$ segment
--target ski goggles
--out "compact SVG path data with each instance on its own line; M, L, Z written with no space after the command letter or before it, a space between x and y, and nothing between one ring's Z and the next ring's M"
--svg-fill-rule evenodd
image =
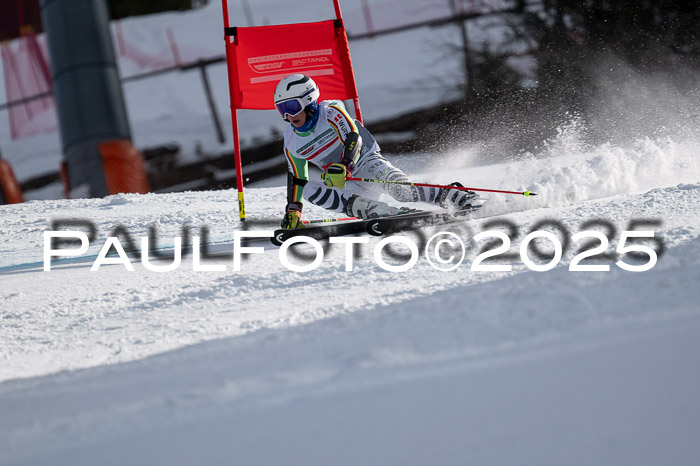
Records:
M301 98L295 98L287 100L275 104L276 109L285 120L289 117L295 117L303 111L304 107Z

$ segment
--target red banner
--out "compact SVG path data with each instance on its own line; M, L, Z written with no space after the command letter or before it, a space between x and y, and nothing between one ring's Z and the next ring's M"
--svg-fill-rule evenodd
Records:
M229 73L232 78L231 87L232 101L235 108L242 109L274 109L273 94L277 83L283 78L291 74L299 73L312 77L322 91L320 100L327 99L348 100L358 98L355 85L346 34L340 22L329 20L320 22L256 27L237 27L233 42L226 41L232 59L228 60Z

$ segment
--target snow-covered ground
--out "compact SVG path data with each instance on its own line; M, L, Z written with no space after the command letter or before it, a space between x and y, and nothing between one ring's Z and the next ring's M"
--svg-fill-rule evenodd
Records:
M454 231L466 241L495 220L511 221L520 231L509 252L516 252L524 235L544 219L556 220L573 235L589 220L606 220L617 228L607 252L612 252L631 220L645 220L666 249L652 270L634 273L620 269L611 258L609 272L571 272L567 268L583 241L570 245L558 267L546 272L529 271L517 257L510 272L471 272L477 248L471 244L463 264L449 273L434 269L423 256L408 272L383 271L371 256L378 239L371 239L348 273L343 249L331 249L317 269L304 273L291 272L281 265L277 248L267 245L263 254L252 254L236 272L229 258L214 261L226 271L194 272L190 255L175 272L148 272L137 260L131 273L122 265L106 265L91 273L90 266L109 231L123 224L135 238L146 235L149 224L157 225L161 242L169 245L184 225L207 225L218 250L227 249L238 223L233 191L115 196L94 200L36 201L2 208L0 239L0 438L1 464L281 464L630 464L698 464L700 451L694 437L700 427L700 346L700 168L697 141L647 140L625 147L602 146L549 158L469 168L469 153L455 153L451 173L437 164L434 173L414 173L414 178L445 180L447 176L491 188L531 189L541 195L534 198L493 195L477 217ZM42 271L42 233L53 219L86 218L98 225L99 235L83 262L55 264L50 272ZM246 200L252 219L279 219L284 196L283 188L248 189ZM311 207L308 218L327 215Z

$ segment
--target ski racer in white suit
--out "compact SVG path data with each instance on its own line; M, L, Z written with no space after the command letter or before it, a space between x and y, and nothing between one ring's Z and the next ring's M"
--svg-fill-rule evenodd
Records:
M313 79L301 74L293 74L282 79L277 85L274 96L275 106L284 120L291 123L284 134L284 151L289 166L287 203L282 223L283 228L302 228L301 217L304 197L310 202L330 210L361 218L401 213L403 211L378 200L382 193L386 193L401 202L431 202L443 207L466 208L476 196L473 192L401 185L390 183L366 183L345 180L348 176L383 181L410 181L406 175L381 156L379 146L373 137L360 123L349 116L342 101L328 100L318 102L319 90ZM323 170L322 181L309 180L308 169L309 161Z

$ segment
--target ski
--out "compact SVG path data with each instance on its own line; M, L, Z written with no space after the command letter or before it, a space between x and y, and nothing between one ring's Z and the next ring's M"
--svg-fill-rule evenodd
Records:
M454 212L414 211L402 214L366 219L358 219L338 220L328 223L314 223L304 228L296 229L277 229L270 241L277 246L281 246L286 240L298 236L306 236L319 240L335 236L342 236L365 233L375 236L380 236L391 233L413 229L465 220L469 214L481 207L481 205L476 205L466 209Z
M281 246L285 241L293 237L300 236L307 236L319 240L326 239L333 236L342 236L356 234L366 233L367 224L368 220L356 219L350 219L346 220L337 220L327 223L312 223L304 228L294 229L278 229L274 231L274 236L270 239L272 243L277 246Z
M424 211L393 216L370 219L366 222L366 232L373 236L381 236L397 232L461 221L467 220L469 215L473 212L479 209L482 205L473 205L466 209L453 212L448 212Z
M321 240L336 236L343 236L357 234L367 234L367 224L378 218L400 217L424 211L410 209L404 213L392 216L381 217L377 217L370 219L363 219L352 217L316 220L307 221L305 228L293 229L278 229L274 231L274 236L270 239L274 245L279 246L288 239L297 236L307 236L312 238Z

